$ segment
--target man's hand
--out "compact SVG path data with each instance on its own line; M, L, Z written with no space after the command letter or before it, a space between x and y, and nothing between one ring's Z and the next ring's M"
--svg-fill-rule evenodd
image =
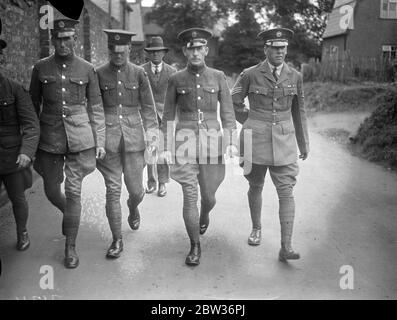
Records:
M233 158L238 155L238 150L236 146L234 145L228 145L226 148L225 152L226 158L231 157L229 158Z
M18 168L20 169L23 168L27 168L29 165L31 161L30 157L24 154L19 154L16 163L18 164Z
M96 150L96 158L102 160L103 160L106 154L106 152L104 148L102 147L97 147Z
M171 164L172 162L172 155L171 151L163 151L162 153L161 151L160 157L165 160L165 161L167 164Z
M301 154L300 153L299 158L303 160L303 161L307 159L308 155L308 152L306 152Z

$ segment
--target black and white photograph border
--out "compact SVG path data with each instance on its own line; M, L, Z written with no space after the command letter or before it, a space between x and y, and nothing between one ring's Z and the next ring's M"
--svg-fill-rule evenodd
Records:
M32 187L25 191L29 212L27 227L31 244L25 252L16 250L17 237L13 208L4 186L0 186L0 300L243 300L395 300L397 296L397 173L397 112L397 3L392 0L326 0L298 1L307 9L298 13L294 1L258 1L96 0L85 0L76 31L76 54L98 67L108 61L108 39L102 29L122 29L134 32L129 60L138 66L150 60L144 49L152 36L163 36L165 46L171 48L163 60L181 71L187 63L176 34L190 27L203 27L212 31L206 65L224 72L231 93L248 68L264 61L263 41L254 38L249 41L236 33L244 25L242 17L249 11L254 22L245 24L259 31L286 26L280 24L297 18L296 41L290 39L286 62L303 75L303 91L311 149L305 162L298 158L299 171L293 193L296 205L292 242L301 259L283 261L279 260L280 240L279 199L269 171L266 175L262 195L260 245L248 245L252 225L248 196L249 184L238 156L226 159L224 179L216 193L216 203L209 215L208 230L200 236L201 254L199 266L187 266L184 259L191 248L183 217L184 195L180 184L170 178L165 196L159 197L157 192L147 193L139 205L140 225L138 230L131 230L129 223L128 191L123 179L121 199L123 251L118 259L106 259L106 253L113 239L106 213L106 189L103 175L97 169L83 179L81 197L81 215L76 247L80 260L77 268L69 269L64 266L65 238L62 234L62 213L47 199L41 176L34 169ZM28 91L33 67L39 60L53 54L48 23L63 14L45 0L0 0L1 38L7 42L0 74L18 82ZM209 315L224 312L244 317L244 303L236 303L232 306L200 308ZM174 312L182 317L184 310L155 304L151 312L154 316ZM192 16L176 23L175 30L165 21L177 18L188 7ZM0 153L4 157L1 133L6 117L0 119ZM194 23L205 23L212 19L212 25L187 25L190 20ZM143 174L143 186L147 184L147 165ZM314 19L322 24L321 28L309 23ZM174 36L174 42L169 42L169 29ZM243 45L258 49L242 51ZM218 9L215 14L210 8L217 5ZM4 98L0 92L0 110ZM305 14L316 18L305 20ZM236 122L239 133L243 126ZM196 44L193 34L190 44Z

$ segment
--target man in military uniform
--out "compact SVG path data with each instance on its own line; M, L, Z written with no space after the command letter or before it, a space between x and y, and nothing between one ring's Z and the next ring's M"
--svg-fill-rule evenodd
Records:
M16 222L17 236L17 249L21 251L26 250L30 244L27 228L28 213L29 209L25 196L24 191L32 186L32 174L30 166L36 151L39 139L39 122L29 95L21 85L14 81L4 76L0 73L0 188L3 183L13 207L14 218ZM3 50L7 45L6 41L0 39L0 64L4 64ZM0 21L0 35L1 33L1 19Z
M266 60L242 72L236 82L232 91L232 96L237 120L244 125L240 134L240 151L243 158L244 175L249 182L248 198L253 228L248 240L249 245L259 245L261 240L261 222L262 192L266 171L268 170L278 193L279 203L279 215L281 227L281 249L279 253L279 260L284 261L291 259L299 259L299 254L292 249L291 241L295 210L293 190L298 172L296 141L299 147L301 159L305 160L308 156L309 146L307 123L304 102L302 75L284 62L287 51L288 40L294 35L290 29L279 28L261 32L258 36L265 42L264 51L266 55ZM244 99L247 95L249 102L249 111L244 104Z
M169 77L178 70L163 61L165 55L169 49L164 46L162 37L152 37L147 47L144 49L146 52L150 61L146 63L142 66L148 75L154 97L159 125L160 125L164 110L164 101ZM148 179L146 193L152 193L156 191L157 187L156 175L155 171L157 171L158 184L158 196L163 197L166 195L166 184L169 180L169 166L163 159L159 159L159 163L148 164L147 169Z
M76 268L80 262L75 249L75 243L79 227L81 212L81 188L84 177L96 169L96 158L103 158L105 154L105 121L96 72L92 64L75 55L74 50L77 38L75 31L75 25L79 22L71 19L59 19L54 21L54 27L51 31L52 36L51 40L56 52L49 57L41 60L34 66L31 80L30 93L37 112L40 116L41 132L38 152L34 167L39 174L43 177L45 193L50 202L55 205L63 214L62 233L66 236L64 265L68 268ZM63 171L66 175L65 186L65 195L61 191L61 184L64 180Z
M198 265L201 254L199 234L204 234L209 224L209 213L215 205L215 194L225 176L225 167L223 156L225 152L231 152L230 144L232 141L231 134L236 127L235 117L229 90L224 73L206 66L205 59L208 53L207 41L212 35L209 31L199 28L191 28L180 33L177 38L184 42L183 52L188 61L186 68L172 75L169 80L166 96L163 119L161 128L164 140L164 157L168 159L169 163L174 162L171 152L172 148L171 144L175 141L175 163L171 165L170 173L172 178L181 184L183 193L183 216L188 235L191 243L191 249L186 258L185 263L192 266ZM200 185L201 201L200 217L197 209L198 191ZM224 135L222 135L220 123L217 118L218 102L220 114ZM177 115L178 120L174 137L172 126Z
M107 258L118 258L123 248L121 229L122 216L120 202L122 183L122 173L129 194L128 205L130 213L128 219L131 229L138 230L140 223L140 215L138 207L143 198L145 193L143 185L143 172L145 165L145 150L147 145L149 155L156 150L158 131L158 125L153 96L147 75L143 68L128 62L130 51L131 37L135 34L122 30L104 30L108 37L108 44L110 61L98 69L98 76L103 102L106 121L106 158L97 162L97 167L104 177L106 186L106 213L114 240L107 252Z

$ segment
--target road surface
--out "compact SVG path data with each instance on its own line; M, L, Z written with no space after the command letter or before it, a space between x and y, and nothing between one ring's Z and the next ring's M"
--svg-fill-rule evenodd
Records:
M1 210L0 256L3 262L3 270L0 280L0 299L276 299L397 299L397 217L397 175L383 168L351 155L344 147L312 131L310 158L304 162L300 161L300 172L295 190L297 212L294 233L294 248L301 253L301 259L284 265L277 260L280 238L277 195L269 177L265 183L262 219L262 244L257 247L248 247L247 240L251 227L246 194L249 187L237 165L228 165L226 178L217 194L218 202L211 215L211 222L207 233L201 238L202 254L201 263L197 268L188 267L183 263L190 246L182 219L182 193L179 185L172 181L168 187L168 196L159 199L156 195L146 195L141 206L141 228L137 231L130 230L127 223L126 189L122 195L124 253L118 260L106 260L105 254L111 240L110 233L105 214L105 189L102 177L98 171L86 178L83 187L83 212L77 245L81 265L72 271L63 267L64 240L61 234L61 214L45 199L41 179L37 180L28 194L30 208L29 231L32 245L27 252L19 252L14 249L16 237L9 205ZM50 276L49 270L53 271L53 290L49 281L45 282L43 276ZM341 289L341 282L349 285L350 289ZM42 289L43 281L51 289Z

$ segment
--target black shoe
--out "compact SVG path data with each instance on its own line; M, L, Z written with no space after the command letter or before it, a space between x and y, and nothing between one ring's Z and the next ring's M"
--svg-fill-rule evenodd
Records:
M128 221L129 225L132 230L138 230L140 226L140 215L139 211L137 207L133 208L131 208L130 202L128 199L127 203L130 212L128 217Z
M252 246L256 246L260 245L261 239L261 230L259 229L253 229L248 239L248 244Z
M160 183L159 186L159 188L158 193L157 193L159 197L164 197L167 193L166 185L164 183Z
M283 247L282 247L279 252L279 261L283 262L287 262L287 260L295 260L300 259L300 254L298 253L293 251L292 248L287 249Z
M76 268L79 264L79 258L77 254L75 249L75 245L66 245L65 248L65 255L64 264L66 268L71 268L69 269Z
M20 234L17 235L17 244L16 246L17 250L22 251L26 250L29 248L30 244L30 240L27 231L25 231Z
M150 194L156 191L156 189L157 189L155 185L148 184L147 188L146 189L146 193L149 194Z
M200 264L200 262L199 260L201 256L201 251L200 244L199 242L197 243L191 243L191 249L189 253L186 258L185 263L190 266L196 266Z
M113 241L107 252L106 257L111 259L115 259L120 257L121 253L123 250L123 243L121 238L113 240Z

